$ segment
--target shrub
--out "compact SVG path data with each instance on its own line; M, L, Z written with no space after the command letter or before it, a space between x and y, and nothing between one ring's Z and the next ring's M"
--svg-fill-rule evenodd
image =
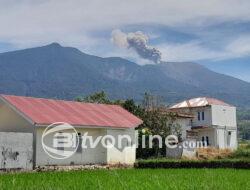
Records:
M135 165L136 168L229 168L246 169L250 169L250 163L249 161L239 160L215 160L207 161L181 160L177 160L153 161L146 161L140 160L142 161L138 161Z

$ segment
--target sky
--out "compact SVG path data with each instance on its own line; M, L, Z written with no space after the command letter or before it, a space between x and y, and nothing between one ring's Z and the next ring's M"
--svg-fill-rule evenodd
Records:
M250 82L250 0L211 0L207 1L187 0L178 1L174 0L128 0L124 1L120 0L6 0L0 0L0 52L3 52L39 46L57 42L64 46L70 46L75 47L86 53L92 54L104 57L119 56L134 61L139 64L158 64L154 59L148 59L144 51L140 51L138 48L143 47L147 54L153 51L160 52L162 61L179 62L194 62L202 64L215 71L233 76L241 79ZM119 31L123 38L118 38L118 44L112 35L115 31ZM135 44L128 40L134 39ZM124 42L122 46L120 42ZM136 44L140 46L132 46Z

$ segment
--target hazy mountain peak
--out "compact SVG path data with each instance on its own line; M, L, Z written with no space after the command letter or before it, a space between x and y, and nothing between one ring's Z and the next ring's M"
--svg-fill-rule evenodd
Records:
M141 100L145 92L160 95L166 102L171 103L185 99L195 97L208 96L218 98L235 105L241 105L250 106L250 84L234 78L213 72L198 64L187 62L177 63L169 62L158 64L141 66L125 59L116 57L103 58L86 54L73 47L64 47L57 43L53 43L46 46L0 54L0 93L9 94L52 98L73 99L80 95L85 95L103 90L107 92L111 98L132 98L138 101Z
M59 43L55 42L52 43L45 46L50 47L58 47L56 48L62 47Z

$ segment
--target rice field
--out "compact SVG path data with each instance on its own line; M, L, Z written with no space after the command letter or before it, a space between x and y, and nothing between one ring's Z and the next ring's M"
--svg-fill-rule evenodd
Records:
M90 190L95 189L106 190L113 189L117 190L122 189L126 190L131 189L135 190L140 189L169 189L173 190L184 189L186 190L191 189L199 189L208 190L217 189L215 190L224 189L222 190L230 189L234 190L239 189L250 189L250 170L220 169L118 169L116 170L89 170L81 171L59 172L24 173L6 174L0 174L0 190L7 190L13 189L22 190L29 190L33 189L40 190L69 190L88 189Z

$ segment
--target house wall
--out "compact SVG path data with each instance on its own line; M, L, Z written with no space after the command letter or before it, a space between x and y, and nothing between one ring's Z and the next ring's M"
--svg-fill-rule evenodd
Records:
M212 114L211 107L209 106L206 107L192 108L191 113L195 116L192 121L192 126L208 126L212 125ZM204 110L205 116L204 120L200 120L199 122L198 117L198 112L203 112Z
M11 108L1 99L0 100L0 132L17 132L32 133L33 131L33 127L31 123L30 123L23 117L17 113Z
M227 106L219 105L212 105L210 106L193 108L189 109L185 108L179 110L181 110L184 112L190 113L194 115L195 117L192 121L192 125L195 126L212 126L210 125L218 126L222 126L235 127L235 129L237 125L236 120L236 107ZM204 110L205 116L205 120L198 120L198 112L203 112Z
M237 130L235 129L229 128L231 129L229 129L225 127L226 128L217 128L216 131L216 137L217 142L216 146L221 149L229 148L230 149L236 149L238 145L237 138ZM229 131L232 134L230 135L229 136Z
M97 144L99 145L95 148L90 148L87 142L87 148L83 148L81 153L77 152L69 158L60 160L51 158L43 149L41 140L42 138L42 134L45 128L37 128L36 139L36 166L57 165L70 165L75 164L73 165L92 164L115 164L119 163L124 164L134 164L136 155L135 136L134 129L109 129L101 128L103 129L93 128L81 128L75 127L78 133L81 133L82 135L87 132L88 136L92 136L95 141L99 136L112 135L117 141L118 135L127 135L131 137L133 144L132 148L128 146L125 139L122 144L124 146L120 149L116 146L112 148L107 148L102 146L101 141ZM53 138L46 138L48 142L53 142ZM52 146L52 144L49 145Z
M236 149L238 144L237 139L237 128L236 109L235 107L219 105L210 105L212 106L201 107L199 108L183 109L183 112L190 112L196 117L192 119L192 125L193 127L198 126L207 126L212 128L210 129L200 129L198 135L199 141L201 140L202 136L209 136L210 144L212 146L214 146L222 149L227 148ZM185 129L189 126L185 124L189 121L187 121L177 120L177 122L179 122L182 126L184 136L185 134ZM198 120L198 112L203 112L204 110L205 116L205 120ZM228 135L230 131L231 135Z
M198 138L197 140L201 142L202 142L202 136L208 136L209 138L209 146L216 146L216 130L213 128L207 128L209 129L204 129L198 130Z
M213 120L212 121L212 125L219 126L223 126L232 127L236 128L237 125L236 120L236 108L234 107L225 106L217 105L212 105L212 116Z
M128 135L128 136L131 140L131 142L129 142L125 137L121 142L122 148L119 149L117 145L119 144L117 143L115 146L107 149L107 163L110 164L114 164L118 163L125 164L134 164L134 163L136 159L136 147L135 130L133 129L116 130L112 129L108 129L107 131L107 135L109 135L113 136L116 140L118 143L118 137L120 135Z
M41 142L43 132L46 128L38 128L36 134L36 165L38 166L55 165L72 165L70 164L76 165L89 164L106 163L107 161L107 150L99 144L96 148L90 148L88 145L88 148L84 148L83 147L82 152L77 152L69 158L67 159L54 159L49 156L43 149L42 144L42 140ZM90 129L84 128L76 128L77 132L82 134L82 135L87 132L88 136L92 136L94 140L99 136L104 136L106 133L106 129L88 128ZM47 140L48 145L52 146L53 138L48 137L50 138L46 138Z
M4 132L0 132L0 169L20 169L31 170L33 167L33 134L29 133L20 133Z

